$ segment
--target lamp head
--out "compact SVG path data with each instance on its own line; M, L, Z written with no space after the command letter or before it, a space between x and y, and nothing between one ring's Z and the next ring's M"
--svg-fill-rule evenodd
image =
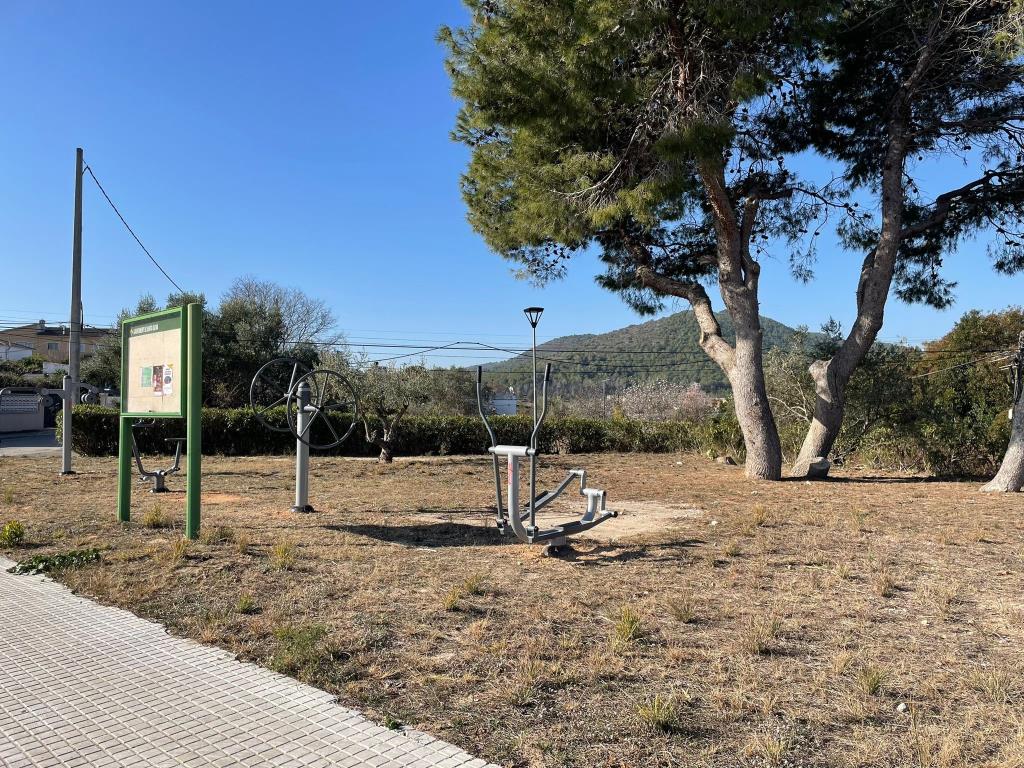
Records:
M537 325L544 310L542 307L528 307L523 310L532 328L536 328Z

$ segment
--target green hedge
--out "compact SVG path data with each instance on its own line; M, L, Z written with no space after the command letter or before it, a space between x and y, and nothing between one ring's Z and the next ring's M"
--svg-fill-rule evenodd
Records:
M721 451L739 455L738 432L733 419L720 418L697 424L685 422L658 423L568 418L552 418L544 423L538 448L546 453ZM248 409L203 409L203 454L235 456L289 454L294 451L295 440L286 432L274 432L265 428ZM409 416L401 422L395 448L396 455L484 454L490 442L479 418L460 416ZM117 410L81 404L74 409L74 449L83 455L109 456L117 454L118 417ZM165 438L184 436L184 421L160 418L153 427L140 431L140 448L145 453L169 453ZM525 416L496 416L491 420L500 443L526 445L532 428L530 418ZM379 450L364 439L362 430L358 430L339 448L318 454L353 456L376 456ZM284 410L272 413L272 420L281 426L285 425ZM340 426L349 423L340 415L335 417ZM57 435L62 434L58 423Z

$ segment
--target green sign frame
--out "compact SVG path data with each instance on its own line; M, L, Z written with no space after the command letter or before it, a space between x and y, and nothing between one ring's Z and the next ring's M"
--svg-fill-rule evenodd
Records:
M121 392L121 415L139 418L184 418L186 414L188 382L188 319L186 306L137 316L126 320L122 323ZM175 400L177 407L175 411L128 411L129 394L132 384L131 340L156 332L164 332L180 328L180 352L181 370L179 392Z
M203 316L201 304L194 303L186 306L142 315L127 319L122 323L121 370L121 403L119 421L118 479L117 520L127 525L131 517L131 503L133 444L132 425L136 419L166 418L184 418L186 422L186 490L185 537L192 540L198 538L201 522L201 492L202 470L201 429L202 379L202 338ZM132 365L130 340L146 334L176 329L181 331L180 370L173 410L152 412L133 412L128 410ZM155 384L153 378L157 365L149 370L151 385Z

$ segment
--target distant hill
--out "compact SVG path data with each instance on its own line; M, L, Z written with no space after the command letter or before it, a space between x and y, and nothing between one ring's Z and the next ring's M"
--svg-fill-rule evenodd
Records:
M553 367L551 392L562 395L586 391L618 392L636 382L659 379L686 384L697 382L708 392L723 395L729 392L728 382L717 365L710 360L698 344L700 332L692 311L682 311L666 317L630 326L602 334L588 334L559 337L538 346L538 368L542 371L544 362L551 362ZM485 370L506 375L488 377L495 387L515 386L519 392L525 392L529 385L531 356L527 353L500 362L484 365ZM761 317L765 350L787 343L796 330L769 318ZM732 343L736 337L728 313L721 312L716 315L727 339Z

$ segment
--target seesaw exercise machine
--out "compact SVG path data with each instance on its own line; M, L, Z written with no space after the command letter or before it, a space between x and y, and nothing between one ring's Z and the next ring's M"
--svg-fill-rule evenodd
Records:
M592 528L618 515L615 511L606 509L606 491L586 486L586 469L572 469L554 490L537 493L538 437L547 410L547 390L551 375L551 363L546 364L543 378L541 409L538 417L537 400L536 326L544 309L539 307L531 307L524 310L533 330L533 426L528 446L498 444L494 431L486 415L482 395L482 367L478 366L476 388L478 411L490 438L496 499L496 524L499 531L507 535L510 530L522 543L543 543L547 554L556 555L568 549L568 537ZM536 519L537 513L561 495L575 479L579 480L580 495L586 498L586 509L579 519L547 528L538 527ZM526 505L520 504L520 462L523 458L529 460L529 496ZM499 457L507 459L507 486L508 502L506 507L503 498Z

